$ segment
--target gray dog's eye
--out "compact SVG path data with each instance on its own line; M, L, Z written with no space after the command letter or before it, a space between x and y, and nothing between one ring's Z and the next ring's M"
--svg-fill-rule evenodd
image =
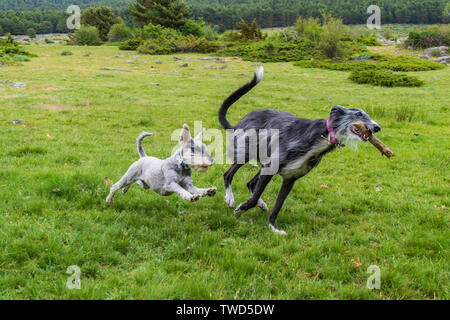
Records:
M361 116L363 115L362 112L358 111L356 114L356 116L360 117Z

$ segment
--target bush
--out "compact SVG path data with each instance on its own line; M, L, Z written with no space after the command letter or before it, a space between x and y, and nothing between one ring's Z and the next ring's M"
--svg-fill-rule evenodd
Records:
M256 19L253 20L250 26L242 19L237 23L236 27L240 30L238 36L240 41L260 41L265 39L267 35L263 35L260 26L257 24Z
M159 25L154 25L150 23L146 26L140 30L139 35L140 38L144 40L154 39L161 38L178 38L182 37L182 34L178 31L174 29L170 28L166 28Z
M201 36L202 38L205 34L205 33L202 27L201 23L199 23L192 19L188 19L190 20L187 20L181 31L184 36L193 35L200 38Z
M102 6L103 7L91 7L84 10L81 16L81 21L82 25L91 26L97 28L99 36L102 41L107 41L110 30L113 25L121 23L121 19L116 16L111 8Z
M425 71L436 70L444 68L445 66L436 62L411 56L385 56L373 54L370 56L377 61L356 61L334 62L330 60L299 61L293 64L296 66L307 68L317 68L341 71L366 70L372 70L374 69L381 70L385 69L393 71L402 71L406 72L411 71Z
M74 54L72 52L68 50L65 50L61 52L61 56L69 56Z
M30 37L32 39L36 38L36 30L33 28L28 28L26 33L28 37Z
M163 38L151 39L144 42L137 49L139 53L144 54L168 54L180 52L190 52L209 53L217 51L219 49L219 45L213 42L209 41L204 38L198 38L192 35L188 36L179 38L178 39L172 38Z
M13 56L16 55L31 57L35 57L37 56L28 52L18 45L18 43L14 41L14 40L10 34L9 33L6 39L0 39L0 57L8 57L8 59Z
M296 22L294 26L294 30L296 31L298 36L305 37L316 43L319 42L321 36L322 30L321 23L320 25L320 20L317 18L309 17L311 18L306 19L299 17Z
M228 43L228 45L225 49L218 51L218 54L224 56L238 56L250 61L271 62L288 62L321 57L321 53L316 50L314 43L307 39L303 38L292 42L269 41L250 43Z
M157 38L159 39L151 39L144 42L138 47L137 51L142 54L149 54L153 55L158 54L170 54L176 51L174 49L173 39L169 39L165 40L161 38Z
M204 36L206 40L213 41L217 40L218 38L218 30L215 29L217 28L212 27L209 25L205 24L203 27L204 32Z
M120 50L127 50L131 51L139 49L137 48L142 45L143 41L142 39L134 38L136 39L131 39L127 41L122 43L119 47Z
M324 15L324 20L323 31L321 34L319 42L319 48L323 53L325 57L329 58L342 57L347 55L349 51L349 45L342 40L346 37L346 35L343 24L341 19L335 19L328 15Z
M98 29L96 27L90 26L82 26L81 28L75 31L75 36L74 40L77 45L84 45L93 46L98 45L101 43Z
M362 35L355 41L358 43L362 44L366 46L379 46L383 45L381 43L377 41L376 37L374 36L364 37L366 36Z
M422 31L411 31L408 36L408 38L404 44L406 48L410 46L416 49L422 49L431 47L442 46L450 46L450 25L435 25L428 28Z
M131 29L123 23L117 23L119 24L114 24L111 28L108 34L108 40L111 42L119 42L128 40L132 38L133 36Z
M28 56L18 55L14 55L10 57L12 58L11 59L16 62L26 62L30 61L30 58Z
M424 85L422 81L415 77L404 74L398 74L388 70L355 70L350 74L349 79L357 83L362 84L370 84L378 86L393 87L415 87Z

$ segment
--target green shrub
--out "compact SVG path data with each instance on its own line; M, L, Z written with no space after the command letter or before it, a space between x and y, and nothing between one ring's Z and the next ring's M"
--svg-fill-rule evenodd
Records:
M122 43L119 47L120 50L127 50L131 51L139 49L137 48L142 45L143 41L142 39L134 38L135 39L131 39Z
M173 38L177 38L182 37L182 34L177 30L170 28L166 28L160 25L154 25L150 23L149 24L142 28L139 33L139 37L143 39L144 40L162 38L160 37Z
M237 23L236 27L240 30L238 35L234 34L233 36L236 37L236 36L242 41L260 41L265 39L267 35L263 35L263 34L259 25L257 24L256 19L253 20L250 26L242 19Z
M36 38L36 30L33 28L28 28L26 33L28 37L30 37L32 39Z
M152 54L150 55L159 54L170 54L175 52L174 47L174 40L172 39L165 39L159 38L157 39L152 39L144 41L138 48L137 51L142 54Z
M418 57L412 56L380 56L382 55L376 57L376 59L380 65L381 68L388 69L394 71L425 71L436 70L441 69L445 67L444 65L427 59L423 59Z
M405 72L412 71L425 71L443 69L445 66L436 62L412 56L385 56L373 54L369 56L377 61L351 61L337 62L330 60L299 61L293 64L296 66L307 68L317 68L341 71L366 70L372 70L374 69L381 70L385 69L393 71L401 71Z
M36 55L30 53L25 50L16 42L14 40L10 34L9 33L6 39L0 39L0 57L8 57L8 61L12 57L16 55L31 57L36 57Z
M201 23L197 22L196 21L192 19L188 19L185 24L182 28L181 31L184 36L193 35L200 38L201 36L202 38L205 34Z
M214 27L209 26L211 25L205 24L203 27L205 40L214 41L218 39L218 30Z
M218 55L225 56L237 56L249 61L272 62L285 62L302 60L321 57L321 53L315 49L315 44L306 38L302 38L292 42L269 41L250 43L228 43L226 48L218 51Z
M435 48L437 49L433 49L431 52L431 56L434 57L440 57L440 51L442 50Z
M110 42L114 42L125 41L131 39L133 36L131 29L123 23L118 23L120 24L114 24L111 28L108 35L108 39Z
M307 19L305 19L300 16L297 20L294 26L294 30L296 31L298 36L305 37L314 42L319 42L321 36L322 30L321 23L320 25L320 20L317 18L310 17Z
M75 36L74 40L77 45L85 45L92 46L99 45L101 41L100 40L99 32L97 28L92 26L82 26L81 28L75 31Z
M209 53L217 51L219 49L219 45L213 42L209 41L204 38L198 38L192 35L183 37L177 39L173 38L163 38L151 39L143 42L137 49L139 53L144 54L168 54L180 52L190 52Z
M324 15L324 21L323 30L320 36L319 44L319 48L323 53L325 57L330 58L343 57L349 54L349 44L343 41L346 36L345 29L342 20L333 18L329 15Z
M381 43L377 41L376 37L374 36L364 37L366 36L362 35L355 41L358 43L362 44L366 46L379 46L383 45Z
M12 58L11 59L16 62L26 62L30 61L30 58L28 56L20 55L14 55L10 57Z
M210 41L205 38L201 38L197 41L194 51L200 53L211 53L216 52L220 49L220 45L218 43L211 41Z
M450 25L434 25L436 26L431 26L424 30L420 31L412 31L409 33L408 38L404 44L406 48L410 46L416 49L420 49L438 46L450 46Z
M61 56L69 56L74 54L72 52L68 50L65 50L61 52Z
M81 17L81 21L82 25L95 27L98 31L99 38L103 41L107 41L109 32L111 27L116 24L123 23L123 21L119 18L118 18L110 7L101 6L99 7L90 7L83 10ZM92 43L87 45L93 45Z
M422 81L415 77L404 74L400 74L387 70L379 70L376 69L372 70L355 70L350 73L349 79L357 83L362 84L370 84L378 86L393 87L414 87L423 85L423 81Z

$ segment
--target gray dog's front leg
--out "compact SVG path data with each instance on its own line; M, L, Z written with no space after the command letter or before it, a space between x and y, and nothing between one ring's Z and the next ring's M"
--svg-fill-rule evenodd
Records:
M169 184L168 184L165 189L170 192L172 192L176 193L182 198L185 200L190 201L196 201L200 199L200 196L197 194L192 194L181 187L178 183L174 182L173 182Z

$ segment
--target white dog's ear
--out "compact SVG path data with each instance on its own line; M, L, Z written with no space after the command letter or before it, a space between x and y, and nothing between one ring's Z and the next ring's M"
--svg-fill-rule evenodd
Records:
M203 128L201 132L201 133L198 134L194 139L194 140L199 141L201 141L203 136L204 136L205 132L205 128Z
M191 140L191 136L188 125L186 124L184 124L180 136L180 144L185 144L187 143Z

